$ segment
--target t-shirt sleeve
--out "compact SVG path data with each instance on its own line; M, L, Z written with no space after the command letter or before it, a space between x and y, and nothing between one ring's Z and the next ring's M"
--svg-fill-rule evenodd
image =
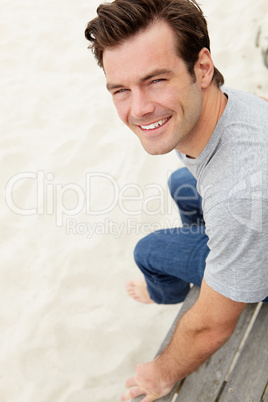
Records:
M237 302L254 303L262 300L268 296L268 201L259 199L235 199L223 201L212 208L207 212L205 217L206 223L206 232L209 238L208 244L210 251L206 263L204 278L209 286L219 293Z

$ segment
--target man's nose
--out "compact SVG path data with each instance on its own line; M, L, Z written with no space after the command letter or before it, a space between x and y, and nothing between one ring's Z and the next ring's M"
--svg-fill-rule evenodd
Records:
M142 91L132 92L131 112L131 116L136 119L141 119L145 117L145 116L154 112L155 108L155 106L151 99Z

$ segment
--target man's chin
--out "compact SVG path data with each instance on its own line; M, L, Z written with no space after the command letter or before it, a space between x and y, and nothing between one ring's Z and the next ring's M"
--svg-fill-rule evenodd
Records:
M171 146L167 147L162 147L154 145L155 146L145 144L141 142L141 144L144 149L148 154L153 155L164 155L170 153L173 149L174 151L174 147Z
M169 144L161 143L161 139L159 138L152 139L145 138L138 132L134 129L130 127L129 127L134 134L138 137L142 146L147 153L151 155L162 155L167 154L174 150L177 144ZM162 140L163 142L163 137Z

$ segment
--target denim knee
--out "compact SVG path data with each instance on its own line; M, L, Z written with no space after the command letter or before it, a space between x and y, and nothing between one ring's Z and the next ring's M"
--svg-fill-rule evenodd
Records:
M151 243L150 239L154 236L154 233L152 233L139 240L135 247L134 252L134 259L136 263L139 267L147 265L146 262L148 259L148 255L150 254L151 250Z
M139 266L143 259L142 257L144 256L144 252L143 248L141 244L143 242L143 238L140 240L139 240L134 249L133 256L134 254L134 259L137 265Z
M196 180L190 172L186 167L183 167L173 172L170 176L168 182L169 189L172 197L177 202L179 193L180 193L180 196L184 197L189 195L189 186L193 186L194 190L196 186Z

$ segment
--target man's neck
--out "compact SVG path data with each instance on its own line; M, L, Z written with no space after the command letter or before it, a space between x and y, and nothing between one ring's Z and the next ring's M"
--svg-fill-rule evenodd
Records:
M194 159L198 157L207 145L216 126L224 111L228 101L227 97L223 93L220 89L213 85L211 85L204 93L202 112L201 116L194 130L176 149L180 152L186 155L190 158Z

